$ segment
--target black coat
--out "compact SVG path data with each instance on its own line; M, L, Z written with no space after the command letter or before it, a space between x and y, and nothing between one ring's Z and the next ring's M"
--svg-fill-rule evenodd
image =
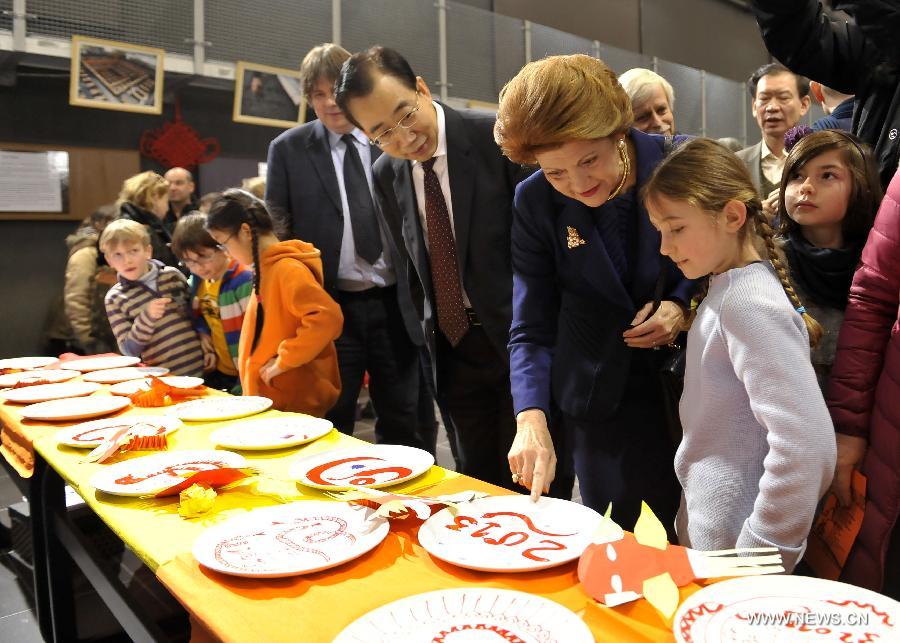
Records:
M900 70L891 50L877 45L867 34L863 26L831 17L817 0L752 0L751 4L768 51L791 70L843 93L856 95L857 105L853 118L852 131L873 148L879 169L882 185L886 187L897 170L900 147ZM900 23L893 26L895 34ZM869 19L861 14L860 20Z
M161 220L152 213L129 202L123 202L120 207L120 218L132 220L145 226L148 230L150 236L152 249L152 256L166 265L174 267L185 272L170 248L172 238L168 228Z

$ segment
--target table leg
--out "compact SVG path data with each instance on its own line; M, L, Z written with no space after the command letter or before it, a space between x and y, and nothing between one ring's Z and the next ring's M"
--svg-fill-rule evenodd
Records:
M74 596L72 581L72 563L65 550L52 531L55 517L66 511L64 483L57 473L36 453L31 495L29 499L32 524L34 549L35 596L37 617L44 640L56 642L77 640L74 614Z

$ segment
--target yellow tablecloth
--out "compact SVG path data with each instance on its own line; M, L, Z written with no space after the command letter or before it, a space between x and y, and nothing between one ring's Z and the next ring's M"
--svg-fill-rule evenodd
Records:
M1 405L0 416L8 431L32 441L35 449L144 562L191 614L199 639L208 636L229 641L330 641L345 626L369 611L398 598L436 589L471 586L508 588L543 595L570 608L588 624L598 641L672 641L670 626L643 600L612 609L598 606L578 586L575 562L543 572L523 574L497 574L469 571L432 559L418 544L416 537L419 521L395 522L387 539L371 553L339 567L307 576L273 580L238 579L202 569L190 554L194 539L206 528L248 509L276 504L278 500L240 488L220 492L212 511L200 518L187 520L177 514L177 499L132 499L96 492L87 482L103 465L82 462L87 451L57 445L56 433L61 426L22 422L15 406ZM277 451L243 453L262 474L264 488L297 499L324 499L322 492L297 485L286 478L289 464L295 457L360 442L335 431L309 445ZM509 492L435 466L425 475L392 489L406 493L429 484L428 494L450 493L471 488L497 493ZM213 449L209 433L232 421L200 424L187 423L169 438L169 449ZM122 414L163 413L164 409L131 409ZM698 585L682 588L683 598L698 589ZM140 457L147 453L132 453L116 459ZM254 417L279 415L275 410Z

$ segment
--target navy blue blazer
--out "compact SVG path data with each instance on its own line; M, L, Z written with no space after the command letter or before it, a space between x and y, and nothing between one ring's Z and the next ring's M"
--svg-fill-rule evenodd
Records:
M636 247L634 252L631 287L625 288L607 254L595 224L596 210L554 190L541 171L519 184L514 199L512 235L513 289L513 315L509 344L512 390L515 413L534 407L549 413L551 397L565 413L581 419L598 421L615 413L621 397L635 350L625 345L622 335L639 309L652 300L661 268L667 272L665 298L689 303L695 284L684 277L671 260L659 254L660 234L652 225L642 203L637 207ZM630 130L636 151L637 190L642 186L664 155L664 137ZM586 243L568 248L569 227L575 230Z
M275 217L281 219L289 238L300 239L311 243L320 250L323 263L324 287L331 295L335 296L343 233L344 220L339 188L326 128L318 119L286 131L273 140L268 149L266 200ZM397 275L398 285L404 281L401 271L405 270L405 261L388 233L385 251L390 252L391 263ZM424 339L418 323L406 322L407 330L414 344L421 345ZM400 309L410 308L408 289L400 287L397 291ZM381 150L372 145L371 152L373 163L381 154ZM380 227L387 229L373 196Z

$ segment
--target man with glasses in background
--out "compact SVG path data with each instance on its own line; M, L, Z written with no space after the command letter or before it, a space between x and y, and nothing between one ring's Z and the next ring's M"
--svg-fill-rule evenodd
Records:
M333 88L342 64L351 54L336 44L326 43L311 49L300 66L304 93L318 119L288 130L271 143L268 154L266 200L275 216L284 219L290 237L309 241L321 251L324 270L324 286L341 307L344 317L343 334L335 341L342 384L341 396L327 416L342 433L353 434L357 400L366 371L370 376L369 392L377 417L375 428L376 442L425 447L416 431L419 384L419 359L413 336L421 343L421 331L416 327L406 328L397 298L408 291L397 288L396 267L400 258L387 236L382 232L372 194L372 163L381 153L346 117L334 102Z
M747 82L752 101L751 107L761 131L762 141L736 153L750 170L752 180L763 202L763 210L771 221L777 210L782 172L787 155L784 148L784 134L798 123L810 108L809 79L796 75L779 63L771 63L758 68Z
M403 312L422 324L429 355L435 370L437 397L449 413L455 428L458 464L461 472L500 486L512 488L506 456L515 434L509 379L508 341L512 307L512 274L510 252L511 209L515 186L528 173L502 156L493 139L494 116L488 113L454 109L432 100L430 89L397 51L378 46L356 54L345 63L335 89L337 102L349 119L386 153L373 166L377 196L387 225L396 244L408 254L407 266L397 274L408 279L414 307Z

